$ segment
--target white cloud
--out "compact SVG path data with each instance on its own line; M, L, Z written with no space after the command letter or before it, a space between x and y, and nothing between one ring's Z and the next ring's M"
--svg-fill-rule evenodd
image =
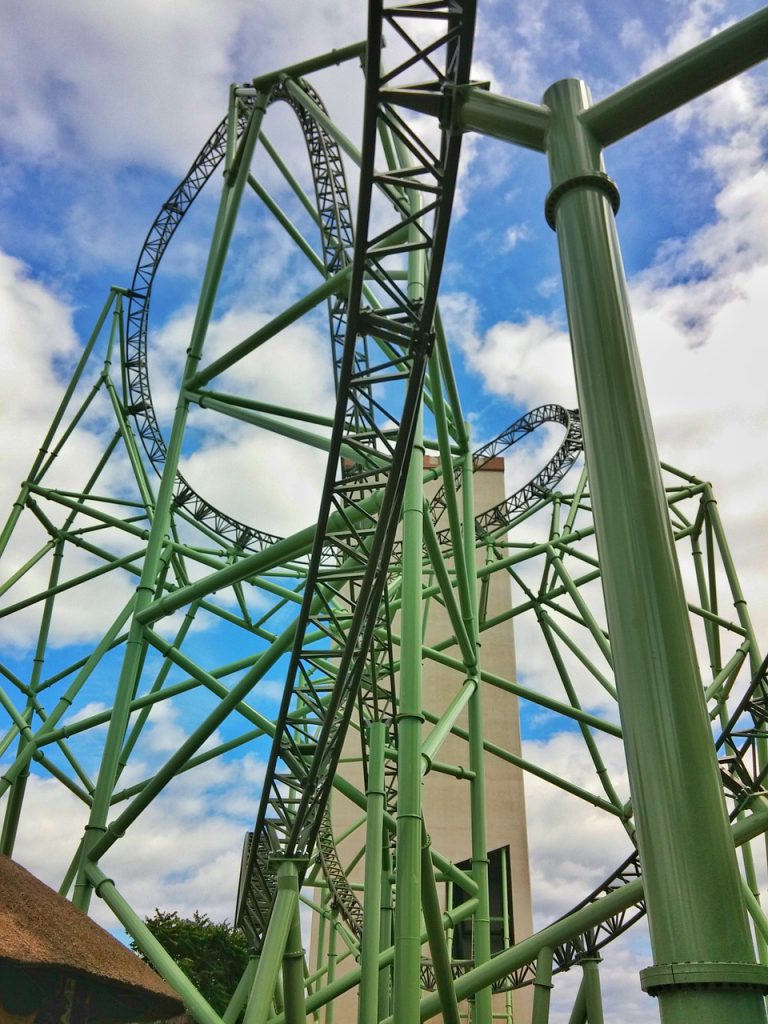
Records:
M508 396L514 404L532 407L548 402L557 402L569 407L574 405L575 393L567 335L553 319L532 315L520 323L500 321L483 333L478 333L479 308L477 302L467 294L455 293L441 299L441 308L450 339L464 352L469 366L481 375L486 390L492 394Z
M763 382L768 364L761 328L768 314L768 252L763 225L767 222L765 173L748 162L742 174L726 183L715 197L715 217L684 242L676 239L662 246L652 266L633 281L630 289L639 347L661 458L686 471L712 481L749 600L752 594L763 632L768 624L767 591L758 566L765 565L766 499L760 440L768 428ZM476 301L465 295L452 295L443 305L451 336L464 352L469 366L481 375L486 391L529 408L548 400L570 405L575 401L568 337L561 324L533 314L517 323L498 322L482 331L478 326L481 313Z
M23 262L0 252L0 333L5 340L0 353L0 372L6 385L3 391L3 412L5 442L4 469L0 483L3 509L9 508L29 470L31 454L37 451L59 400L65 378L64 365L72 362L78 353L79 342L72 324L72 309L68 302L35 280Z
M229 82L240 81L364 36L362 12L349 3L343 19L336 3L324 2L303 8L299 19L294 5L271 2L260 7L257 19L245 0L228 0L213 7L199 0L186 4L182 18L175 9L140 0L109 6L90 0L74 5L53 5L33 0L7 10L0 54L0 90L4 98L2 120L6 140L31 158L72 160L86 154L89 159L157 164L178 172L188 165L203 139L224 115Z
M515 224L506 229L502 246L502 252L510 252L521 242L530 240L531 236L530 228L525 224Z

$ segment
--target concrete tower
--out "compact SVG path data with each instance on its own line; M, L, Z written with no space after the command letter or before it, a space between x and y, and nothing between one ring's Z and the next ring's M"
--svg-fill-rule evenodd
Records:
M485 767L491 907L492 952L529 935L533 931L523 775L519 768L486 752ZM424 778L423 801L425 825L435 848L457 864L468 869L471 856L469 783L433 770ZM514 753L520 753L520 729L517 697L483 683L484 739ZM364 866L360 809L336 793L333 798L332 817L339 857L353 885L362 885ZM510 678L515 678L515 655L512 622L506 620L481 634L481 663L483 670ZM424 712L439 715L459 690L465 677L459 672L426 658L423 668ZM476 512L481 512L504 500L504 459L495 457L482 465L474 476ZM532 993L530 987L511 994L500 993L494 996L494 1017L518 1024L530 1023ZM486 618L491 619L510 607L511 593L508 580L501 572L488 577L488 590L482 595ZM426 614L425 644L431 646L453 635L446 610L436 601L431 601ZM354 957L348 954L341 923L333 940L323 937L326 959L329 955L337 978L356 965ZM362 773L359 761L359 739L356 732L348 737L340 770L362 788ZM439 762L467 768L467 745L464 739L454 734L445 741L439 753ZM353 990L334 1003L333 1024L357 1024L357 992ZM467 922L454 931L451 953L456 960L472 960L471 923ZM442 905L456 904L466 897L440 885ZM309 962L314 963L320 935L315 925ZM466 710L457 723L458 730L467 730ZM424 468L434 468L438 460L427 456ZM432 484L427 492L429 498L439 485ZM456 648L448 648L446 653L456 656ZM357 895L363 903L366 895L358 890Z

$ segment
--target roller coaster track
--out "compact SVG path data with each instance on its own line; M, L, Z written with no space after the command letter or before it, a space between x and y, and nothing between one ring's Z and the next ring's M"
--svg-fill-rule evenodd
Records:
M430 55L437 46L408 39L428 78L418 91L446 91L468 81L475 4L450 2L381 6L370 39L360 207L356 242L338 145L311 111L311 104L325 112L320 98L304 80L297 84L311 103L305 106L284 81L276 81L266 102L286 101L298 118L310 157L326 277L353 264L351 290L333 295L328 302L337 408L316 543L312 553L299 626L255 832L248 844L237 918L257 950L263 939L275 893L274 856L309 857L316 844L334 901L355 936L362 934L362 908L340 864L326 807L330 783L358 695L379 695L377 717L392 718L392 671L384 657L388 645L374 642L376 628L388 629L384 587L387 569L400 555L395 536L417 408L423 391L425 366L433 343L432 325L461 140L443 129L440 153L431 152L396 112L398 66L386 77L377 71L382 25L388 21L402 35L409 18L435 22L448 53L446 70L439 70ZM149 311L153 282L167 246L197 195L226 155L227 117L216 127L185 177L163 205L143 244L130 291L124 368L130 411L151 464L161 474L167 452L151 397L147 356ZM505 532L519 513L529 510L557 486L583 450L578 411L547 404L527 413L472 456L475 470L548 422L561 424L566 432L553 458L520 490L474 518L477 536ZM762 790L766 771L757 766L756 739L766 720L766 662L718 741L723 785L740 808ZM208 502L179 473L173 504L240 550L262 550L282 539L231 517ZM607 944L646 914L642 900L554 951L554 970L563 971ZM429 268L424 302L412 302L385 266L387 259L416 247L427 252ZM374 168L375 133L382 125L405 146L418 167L378 173ZM641 875L636 851L570 913ZM395 220L372 238L369 220L374 189L388 201ZM495 990L518 988L534 981L534 961L495 983ZM391 381L402 381L405 396L399 415L378 396ZM365 301L365 280L373 280L390 301L374 311ZM347 516L347 530L328 534L324 528L333 510ZM446 507L442 487L430 503L430 515L437 526ZM244 95L238 110L238 135L247 125L252 99ZM390 357L371 366L369 337ZM422 962L422 985L435 987L430 961ZM436 534L444 550L454 542L449 530ZM455 977L474 966L470 961L451 964ZM359 461L341 460L342 448L355 450ZM418 240L402 243L404 225ZM398 443L392 445L392 422L398 426ZM417 192L425 202L410 202ZM316 634L326 642L314 647Z
M434 92L468 83L474 27L474 2L390 6L374 3L370 9L360 192L343 361L339 375L336 413L318 525L284 694L267 769L262 798L242 883L237 920L257 951L263 942L276 892L276 880L269 857L308 858L313 851L349 721L366 672L371 672L371 643L382 613L382 599L398 522L428 360L434 340L433 322L460 152L461 137L442 130L438 152L433 152L385 101L384 91L416 65ZM414 302L389 270L407 251L422 252L426 266L423 297ZM409 154L410 166L397 174L377 171L374 164L378 131L389 132ZM381 69L382 32L385 22L407 41L412 55L385 75ZM377 464L340 469L342 445L360 448L360 423L375 441ZM393 355L359 373L356 358L371 334L386 340ZM365 278L374 281L388 302L375 312L363 303ZM335 509L348 523L340 533L327 533L330 515ZM397 381L402 402L400 412L391 408L391 385ZM377 183L385 205L374 218L372 204ZM326 546L336 551L337 565L325 565L321 557ZM444 68L437 67L433 55L438 48L445 54ZM363 390L374 399L369 407L361 398ZM397 424L397 441L392 444L391 423ZM409 242L401 242L403 225L408 228ZM326 672L328 663L336 666L333 678Z
M148 359L150 303L153 285L163 257L176 230L197 196L226 156L228 117L225 117L207 140L184 178L165 202L149 230L135 269L129 297L124 371L130 404L128 410L133 415L137 431L152 466L161 475L166 457L166 446L152 400ZM349 262L352 245L352 220L339 147L326 129L286 87L284 82L277 80L268 94L267 105L279 101L287 103L297 116L305 141L311 164L326 276L333 276ZM265 549L280 540L278 536L246 524L217 509L197 492L179 472L175 485L174 507L185 512L239 549L256 551ZM343 336L346 328L346 297L339 295L329 299L329 314L335 373L338 378ZM247 125L254 99L246 93L238 102L237 134L241 135ZM324 114L325 109L319 96L308 83L301 81L298 88ZM363 345L356 357L367 362L367 354Z

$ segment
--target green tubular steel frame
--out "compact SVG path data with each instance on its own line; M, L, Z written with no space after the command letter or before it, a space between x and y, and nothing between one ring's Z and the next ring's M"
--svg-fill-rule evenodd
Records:
M0 618L38 616L26 669L1 662L3 853L13 854L30 783L48 775L82 803L86 825L60 889L86 910L95 890L201 1024L333 1021L337 999L359 988L359 1022L513 1019L512 991L533 985L533 1021L546 1024L554 975L580 964L582 977L571 1020L602 1021L599 950L610 970L610 942L647 914L654 961L641 975L666 1024L764 1021L768 973L768 927L756 881L765 862L768 662L755 636L710 485L657 460L614 225L619 190L604 169L601 149L768 56L768 11L758 13L592 107L583 82L557 82L538 105L498 96L470 82L475 3L459 0L398 4L372 0L366 41L232 88L229 111L149 230L130 289L112 289L1 536ZM472 130L546 153L553 183L544 210L560 249L581 409L540 406L474 454L436 304L463 134ZM259 812L244 849L236 913L255 954L221 1019L150 933L101 862L175 779L222 756L270 747ZM493 758L613 819L634 851L604 882L561 919L491 955L485 772ZM190 446L189 414L198 409L327 453L327 467L316 522L285 538L238 520L201 497L178 469ZM307 294L216 359L205 362L205 344L236 224L254 204L277 223L320 278ZM150 298L162 257L199 191L223 163L225 181L168 439L154 410L149 374ZM246 358L270 358L284 330L328 303L335 407L320 414L210 388ZM507 694L579 736L597 782L589 788L487 738L483 725L483 694ZM533 480L501 503L476 513L472 475L545 423L560 426L561 446ZM531 623L562 692L557 698L483 666L482 634L507 620ZM456 865L431 843L421 781L431 771L470 791L469 869ZM304 75L359 57L365 62L364 125L360 150L340 132ZM106 580L126 599L91 647L61 648L59 617ZM294 111L307 145L315 195L309 196L263 130L278 100ZM137 780L143 742L163 706L183 709L189 732L163 764ZM424 709L422 665L445 666L462 682L441 711ZM103 446L78 487L58 470L85 430ZM299 214L282 209L255 174L254 153L268 156ZM606 768L606 747L623 743L631 792L622 794ZM279 713L265 714L258 686L277 669L286 675ZM339 836L330 810L334 791L359 810L359 820ZM514 596L505 612L489 613L486 588L500 573ZM473 960L452 958L452 931L471 919ZM315 916L314 963L303 956L299 907ZM447 613L447 635L425 641L425 618L438 605ZM351 215L342 153L360 176L357 214ZM215 627L223 643L202 655L193 629ZM428 143L413 128L412 110L437 120ZM467 748L458 762L439 760L448 736ZM596 687L616 713L587 711ZM351 865L339 851L350 835L360 843ZM395 42L388 71L381 52L384 32ZM363 900L351 870L364 858ZM226 663L216 653L232 649L242 656ZM350 748L360 772L345 771Z

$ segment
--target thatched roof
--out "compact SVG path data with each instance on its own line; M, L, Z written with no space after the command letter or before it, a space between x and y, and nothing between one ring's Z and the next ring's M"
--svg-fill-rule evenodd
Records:
M184 1008L180 999L166 983L137 956L65 899L9 858L0 855L0 1002L12 1011L11 1001L40 998L38 1022L43 1023L52 1003L61 998L62 978L74 979L79 1011L72 1019L109 1021L165 1019L180 1014Z

